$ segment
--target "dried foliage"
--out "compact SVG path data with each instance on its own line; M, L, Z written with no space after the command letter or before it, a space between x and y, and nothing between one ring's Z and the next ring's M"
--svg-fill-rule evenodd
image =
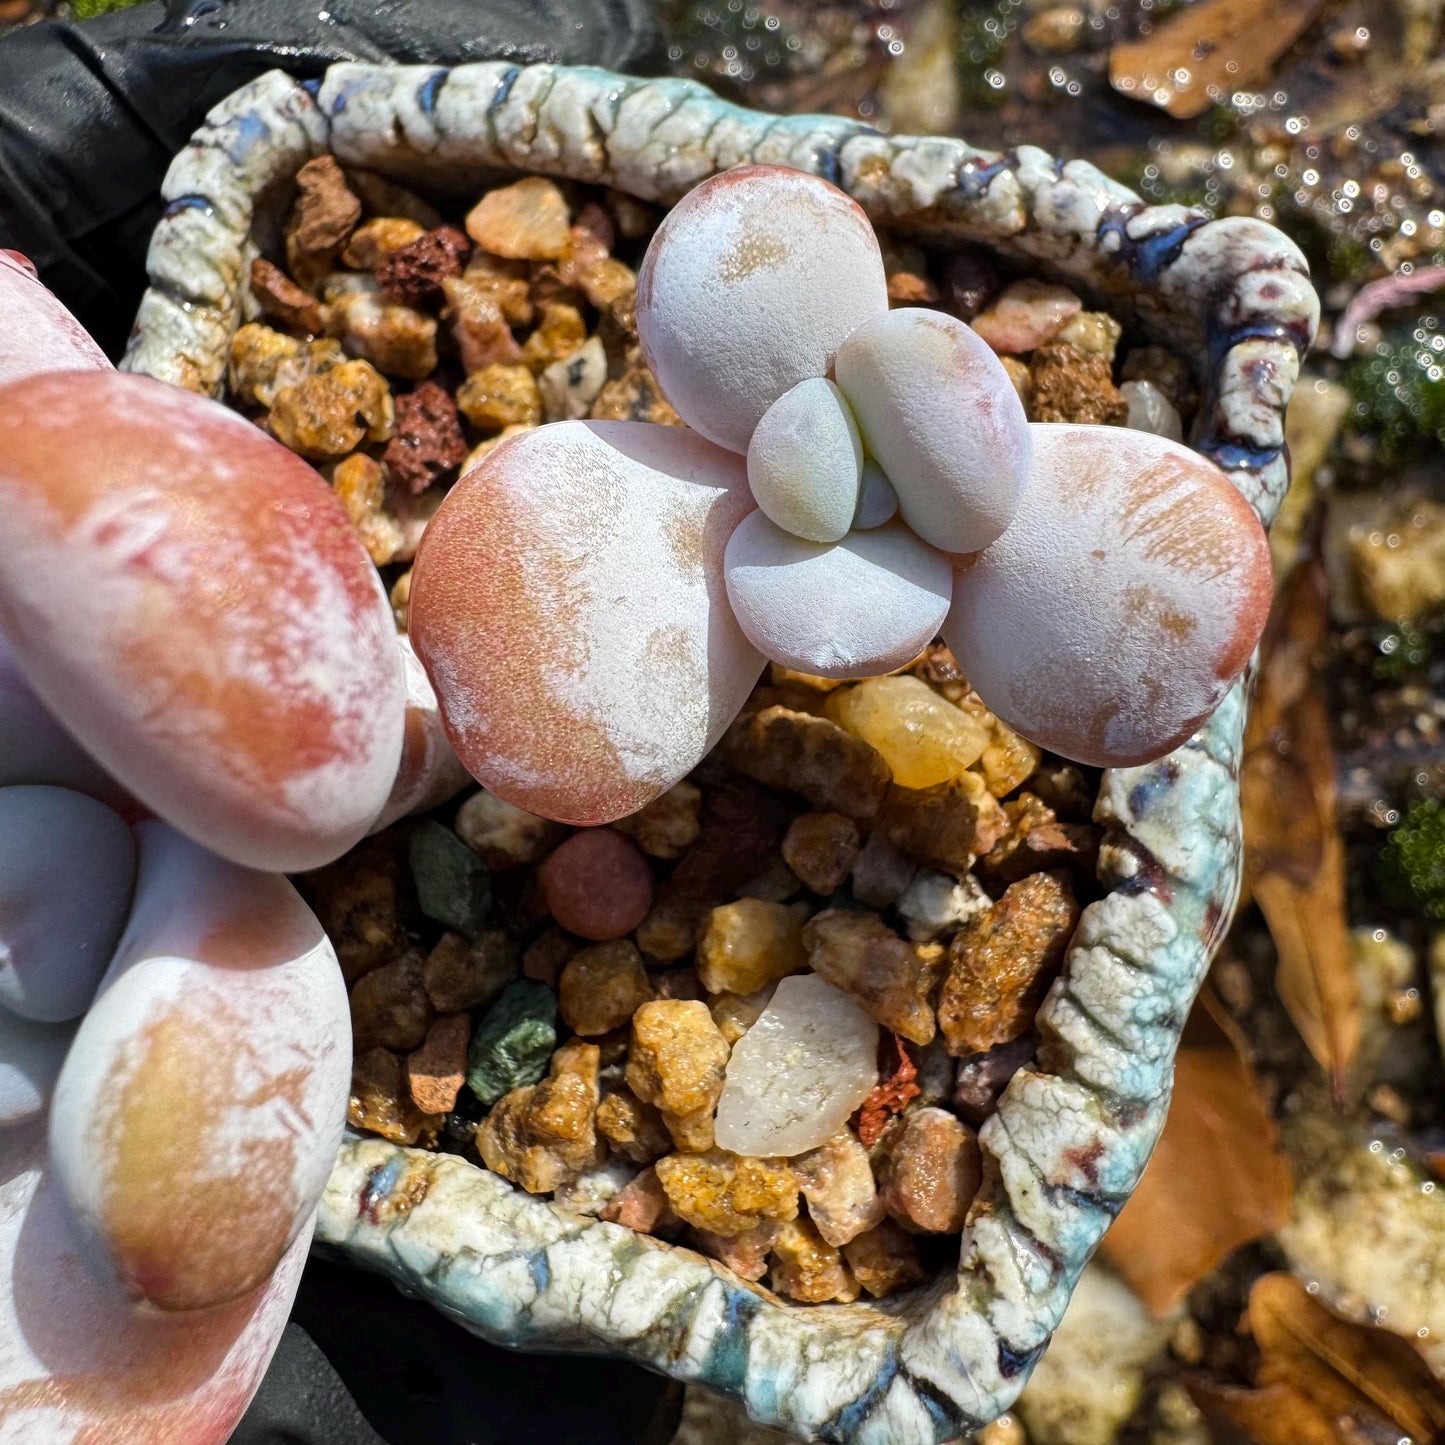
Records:
M1292 1194L1291 1176L1272 1118L1245 1055L1242 1037L1207 988L1191 1014L1178 1054L1170 1113L1149 1167L1103 1243L1102 1254L1157 1316L1164 1316L1232 1250L1274 1231L1288 1219Z
M1277 987L1281 1001L1314 1057L1328 1073L1337 1098L1344 1098L1348 1071L1361 1039L1361 1004L1345 909L1345 851L1337 823L1335 762L1328 705L1316 657L1327 631L1327 582L1322 565L1311 558L1298 564L1284 587L1265 638L1256 695L1248 727L1241 783L1246 848L1245 885L1261 908L1278 951Z
M1436 1442L1445 1437L1445 1389L1406 1340L1383 1329L1351 1323L1335 1315L1295 1277L1277 1272L1257 1279L1250 1294L1247 1323L1259 1349L1255 1389L1227 1388L1195 1382L1189 1390L1205 1415L1233 1426L1259 1445L1354 1445L1374 1441Z

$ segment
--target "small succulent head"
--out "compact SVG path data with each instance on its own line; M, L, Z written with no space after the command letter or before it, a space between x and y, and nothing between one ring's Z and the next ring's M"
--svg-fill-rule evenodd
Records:
M543 428L499 447L455 487L426 533L412 579L411 629L463 761L489 786L523 807L574 823L601 823L644 804L696 764L739 709L765 660L835 679L902 668L941 631L983 701L1018 731L1072 759L1101 766L1138 764L1178 746L1206 719L1244 668L1268 613L1271 592L1268 547L1258 519L1221 471L1183 446L1152 434L1074 425L1031 425L1004 366L983 338L954 315L920 308L890 309L880 244L862 208L826 180L784 167L747 166L705 180L674 207L654 236L638 276L638 335L659 385L690 431L637 423L566 423Z

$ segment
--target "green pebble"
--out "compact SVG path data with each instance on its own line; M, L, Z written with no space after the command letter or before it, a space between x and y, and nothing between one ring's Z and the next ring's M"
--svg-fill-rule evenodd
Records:
M481 934L490 911L492 899L489 873L478 857L452 830L433 820L425 820L414 828L409 838L409 860L422 912L428 917L474 940Z
M556 1028L557 998L549 987L537 980L522 979L508 986L486 1014L472 1037L468 1057L467 1085L481 1102L489 1106L514 1089L539 1082L545 1075L558 1038Z

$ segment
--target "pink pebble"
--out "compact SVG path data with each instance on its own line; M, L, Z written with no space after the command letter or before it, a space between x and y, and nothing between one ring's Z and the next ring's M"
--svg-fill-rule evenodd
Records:
M538 871L544 899L557 924L568 931L595 941L623 937L639 925L650 910L652 899L652 877L643 853L628 839L606 828L578 831L555 850Z
M1012 355L1029 352L1051 340L1070 318L1082 310L1081 299L1066 288L1029 278L1015 282L1005 289L988 308L973 319L972 328L995 352Z

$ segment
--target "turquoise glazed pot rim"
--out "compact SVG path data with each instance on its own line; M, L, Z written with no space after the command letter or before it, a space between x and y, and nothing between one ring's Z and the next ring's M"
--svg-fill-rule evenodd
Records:
M1237 899L1241 849L1238 772L1247 702L1241 683L1196 738L1155 764L1105 773L1094 813L1107 830L1098 870L1106 895L1086 908L1061 973L1038 1016L1042 1042L1034 1064L1016 1074L979 1135L986 1177L969 1215L957 1270L896 1301L808 1306L785 1303L693 1252L559 1209L458 1158L355 1137L345 1143L321 1206L316 1239L501 1345L611 1353L735 1396L757 1422L842 1445L929 1445L977 1430L1011 1406L1057 1326L1080 1272L1139 1178L1164 1122L1180 1031ZM1288 482L1283 413L1319 316L1303 255L1273 227L1252 218L1211 219L1195 208L1150 205L1094 168L1023 144L1005 153L981 152L956 139L883 135L863 124L831 116L776 117L727 104L693 81L634 79L595 69L495 62L444 68L336 64L316 83L268 73L222 102L172 164L162 191L168 207L150 245L149 282L124 365L202 392L219 393L251 259L275 244L294 172L321 152L426 189L462 194L508 170L609 185L666 206L707 176L744 162L783 164L819 173L851 193L879 226L912 239L983 244L1011 267L1054 275L1092 294L1144 335L1189 359L1204 392L1190 444L1221 466L1268 524Z

